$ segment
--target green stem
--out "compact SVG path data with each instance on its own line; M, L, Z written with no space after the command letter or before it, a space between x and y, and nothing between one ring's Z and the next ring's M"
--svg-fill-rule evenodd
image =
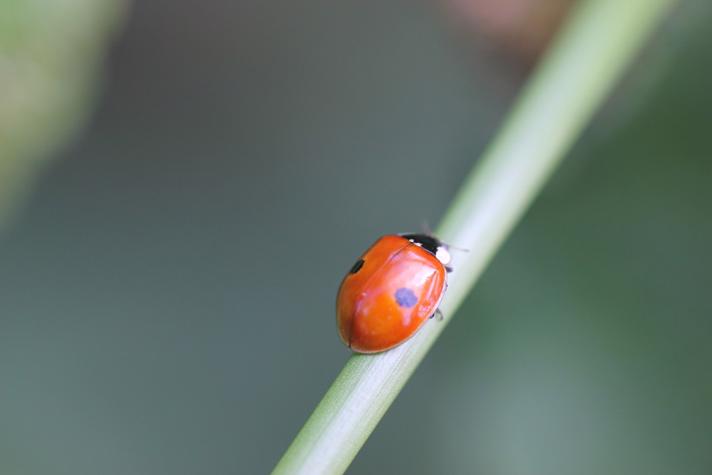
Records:
M673 2L669 0L589 0L576 7L554 44L531 78L501 130L474 170L467 178L437 233L443 240L471 249L455 262L456 270L450 275L448 292L441 307L447 318L442 322L430 322L411 339L395 349L376 355L353 355L275 468L274 474L328 474L344 472L395 398L473 286L494 254L539 192L544 183L603 102L619 77Z

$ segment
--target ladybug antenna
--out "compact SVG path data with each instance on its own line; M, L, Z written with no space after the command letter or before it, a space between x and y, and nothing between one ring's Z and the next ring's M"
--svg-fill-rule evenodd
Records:
M462 252L468 252L471 250L464 248L460 247L443 242L442 244L449 249L453 249Z
M422 232L428 236L434 236L432 229L431 229L427 220L423 220L421 223L421 228Z

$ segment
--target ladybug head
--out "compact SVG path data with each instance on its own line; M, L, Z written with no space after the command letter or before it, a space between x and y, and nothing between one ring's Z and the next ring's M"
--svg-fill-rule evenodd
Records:
M401 236L433 254L445 267L451 262L451 257L448 248L449 246L430 234L403 234Z

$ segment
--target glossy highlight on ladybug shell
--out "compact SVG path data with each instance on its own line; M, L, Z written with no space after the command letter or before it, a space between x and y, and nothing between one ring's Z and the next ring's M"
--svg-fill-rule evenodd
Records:
M361 353L376 353L395 347L409 338L435 313L445 290L447 274L446 266L438 257L442 258L445 245L431 236L416 234L382 236L355 262L341 283L337 297L337 321L340 337L353 351Z

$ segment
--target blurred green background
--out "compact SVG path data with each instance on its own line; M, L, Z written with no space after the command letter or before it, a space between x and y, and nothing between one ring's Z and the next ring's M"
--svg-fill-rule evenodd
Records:
M335 334L334 296L341 277L356 256L380 234L418 230L423 220L436 224L465 174L493 135L567 2L510 1L508 10L488 1L245 2L138 1L129 6L119 2L12 0L0 6L0 209L5 220L0 242L0 474L125 474L266 473L272 468L349 355ZM503 249L352 465L349 473L470 474L712 474L712 257L710 130L712 115L711 9L704 0L682 0Z

